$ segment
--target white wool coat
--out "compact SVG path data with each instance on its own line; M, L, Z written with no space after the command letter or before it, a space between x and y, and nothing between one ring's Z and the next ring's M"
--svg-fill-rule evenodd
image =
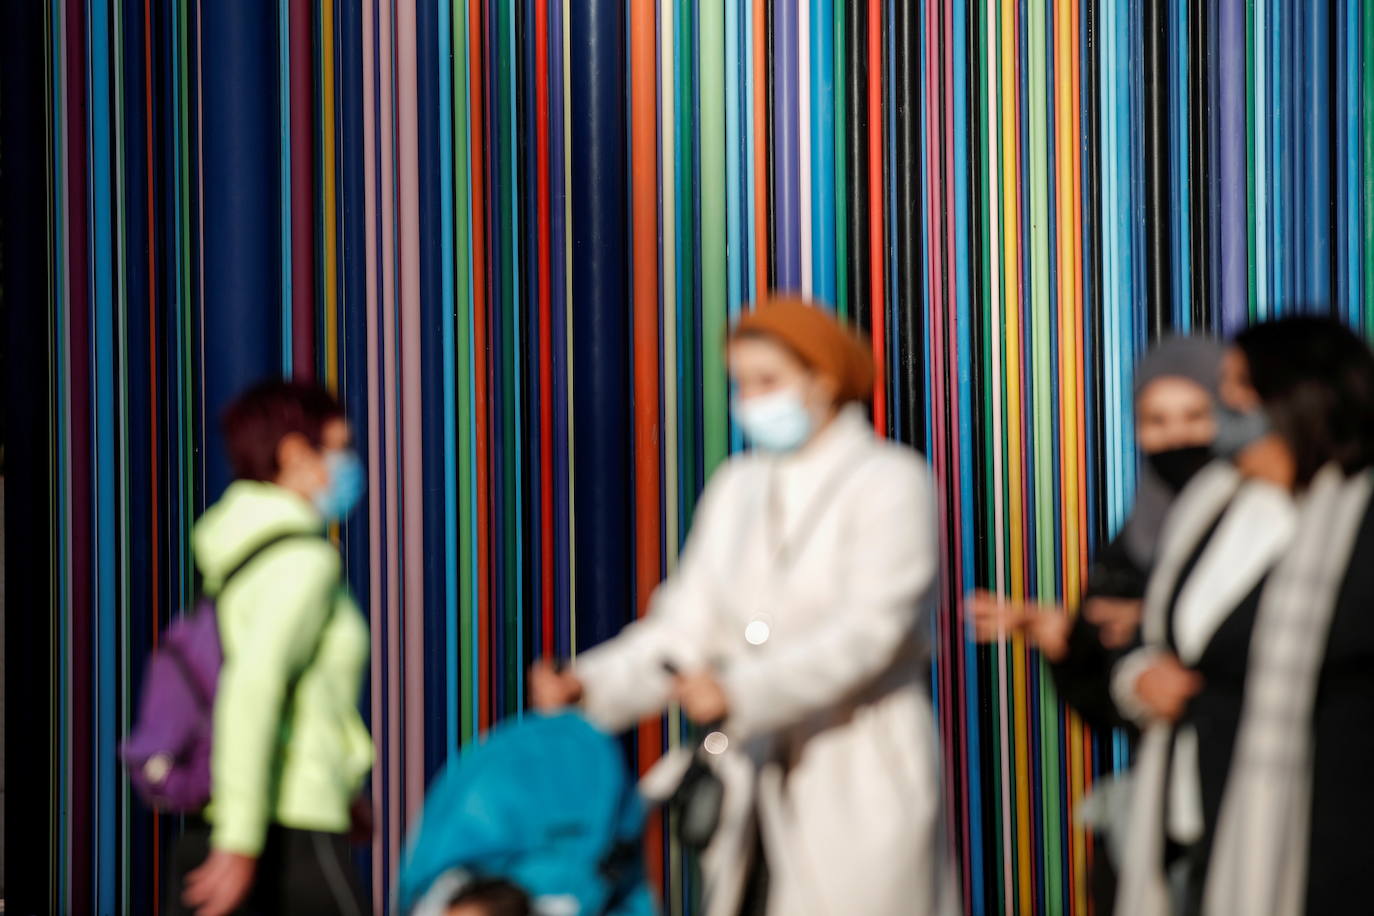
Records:
M729 697L728 748L712 760L727 789L721 824L702 861L708 916L733 916L739 906L758 828L770 868L769 913L796 916L843 914L943 916L960 910L943 841L937 732L928 695L929 609L937 577L932 488L926 466L915 451L877 439L862 410L851 406L802 452L785 458L753 454L732 459L713 476L703 496L678 568L659 589L645 618L577 660L587 714L607 728L620 731L665 708L671 687L664 661L687 673L711 665L718 673Z

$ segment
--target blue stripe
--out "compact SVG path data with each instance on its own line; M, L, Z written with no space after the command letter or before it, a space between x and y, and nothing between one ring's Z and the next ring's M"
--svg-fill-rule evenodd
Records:
M520 249L521 211L519 196L519 144L518 91L515 66L518 59L515 40L514 8L506 14L507 50L511 67L505 78L510 81L510 106L506 115L508 119L508 138L512 151L512 173L509 177L508 200L512 224L510 238L513 288L511 299L510 351L513 362L511 371L512 385L511 396L517 406L522 404L521 376L523 365L519 344L522 294ZM514 596L517 622L515 637L516 683L515 707L518 715L524 710L524 682L523 671L525 623L524 537L515 537L516 591ZM513 425L512 434L516 468L523 467L523 440L521 423L517 420ZM516 480L508 482L514 492L515 519L523 519L523 487L518 475Z
M1347 103L1346 114L1348 147L1347 151L1349 184L1346 188L1349 249L1347 259L1349 278L1348 286L1349 310L1352 327L1361 328L1363 323L1363 277L1364 255L1362 244L1364 171L1361 167L1361 141L1362 119L1360 110L1363 87L1362 55L1360 49L1360 38L1362 34L1362 8L1358 0L1347 0L1346 40L1347 44Z
M112 155L110 29L108 4L94 3L88 13L88 99L90 146L88 161L91 264L91 302L94 335L93 402L95 406L92 433L96 453L91 457L95 470L94 567L97 580L95 614L97 648L94 657L99 694L95 730L97 789L94 815L97 865L96 904L99 912L112 912L115 907L115 877L118 849L116 838L117 817L115 740L117 707L116 672L118 653L115 625L118 613L116 587L118 579L116 547L119 537L116 507L115 455L118 447L115 432L115 351L112 220L115 209L111 184Z
M281 299L282 375L289 378L293 371L293 316L292 312L293 278L292 272L291 113L290 31L289 14L290 0L278 0L278 64L280 139L280 195L281 268L280 273Z
M549 0L551 145L550 153L551 181L551 283L550 298L553 315L554 422L555 450L554 484L555 524L555 573L556 651L559 657L568 657L572 650L572 616L569 524L570 508L568 452L569 415L567 347L568 343L566 283L565 170L567 151L563 149L564 138L563 35L562 8L559 0Z
M836 304L835 228L834 65L834 23L833 0L800 0L810 3L811 49L811 99L812 201L812 284L814 298L832 307ZM736 60L727 54L727 62Z
M970 191L969 158L956 149L952 164L954 173L957 291L956 306L958 351L974 359L970 331L973 318L971 303L972 272L970 262ZM961 144L969 134L968 37L967 12L962 4L954 4L953 39L954 96L953 137ZM972 455L964 452L959 463L960 509L964 523L960 532L962 561L959 595L975 584L976 564L974 489ZM983 820L981 779L969 779L969 815L972 832L970 870L971 906L974 913L984 912L984 847L981 841ZM979 684L976 647L972 639L963 639L966 692L967 758L971 766L979 766L982 760L979 709ZM957 374L959 439L961 449L971 450L974 442L972 374L969 362L961 362Z
M1307 96L1302 102L1306 120L1308 142L1305 209L1308 250L1305 296L1309 307L1320 309L1331 305L1331 187L1330 122L1333 111L1330 87L1329 4L1320 2L1306 4L1306 80Z

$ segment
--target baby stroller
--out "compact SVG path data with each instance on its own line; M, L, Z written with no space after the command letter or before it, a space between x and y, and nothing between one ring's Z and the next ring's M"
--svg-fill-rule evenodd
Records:
M430 789L418 827L410 839L398 882L398 912L412 916L442 916L470 888L493 879L515 885L528 896L531 911L539 916L651 916L656 912L645 879L640 845L645 812L617 743L573 711L550 716L534 715L496 727L485 739L456 757Z

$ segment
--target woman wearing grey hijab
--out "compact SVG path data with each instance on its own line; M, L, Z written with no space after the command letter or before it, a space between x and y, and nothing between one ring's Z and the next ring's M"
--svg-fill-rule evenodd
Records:
M1099 551L1090 570L1079 614L1070 616L1063 607L1013 602L987 592L976 592L968 605L979 641L997 641L1018 630L1039 650L1049 665L1060 696L1094 729L1124 728L1133 739L1135 726L1118 713L1110 689L1112 667L1123 652L1137 643L1141 601L1165 519L1180 490L1213 458L1213 444L1217 430L1215 417L1222 350L1217 343L1203 338L1177 337L1162 340L1138 361L1134 381L1135 433L1141 459L1134 507L1116 537ZM1097 913L1110 913L1115 893L1115 877L1108 857L1097 857L1092 878Z

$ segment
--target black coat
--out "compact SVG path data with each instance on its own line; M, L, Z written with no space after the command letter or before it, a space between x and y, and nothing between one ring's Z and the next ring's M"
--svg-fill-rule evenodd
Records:
M1370 875L1374 875L1374 500L1370 503L1356 540L1333 614L1325 657L1319 677L1313 715L1313 753L1311 834L1308 876L1308 914L1369 912L1374 909L1369 886Z
M1338 592L1316 694L1311 725L1313 751L1307 913L1316 915L1374 912L1367 881L1374 872L1374 505L1372 501L1355 540L1350 562ZM1263 583L1244 598L1214 634L1195 667L1203 675L1205 687L1191 702L1183 720L1194 726L1199 736L1199 766L1205 833L1198 857L1204 868L1194 876L1193 905L1199 905L1211 837L1219 815L1240 720L1251 636L1262 595ZM1175 598L1189 570L1185 567Z

